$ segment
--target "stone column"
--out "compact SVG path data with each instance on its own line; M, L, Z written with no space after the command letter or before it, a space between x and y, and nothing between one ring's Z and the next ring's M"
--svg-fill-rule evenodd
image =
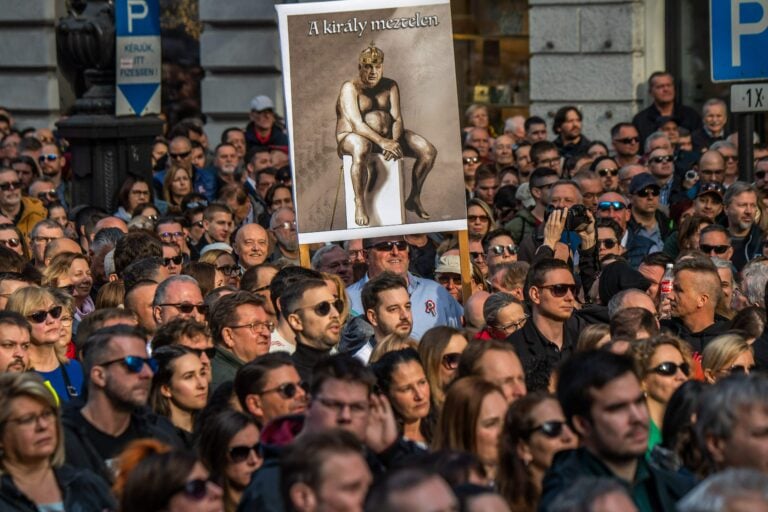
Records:
M199 0L200 21L204 24L200 42L200 59L206 75L201 84L202 109L208 116L206 131L212 148L219 142L221 131L230 126L243 127L247 124L251 98L259 94L265 94L273 99L277 113L284 117L284 103L280 65L280 45L276 19L275 2L270 0Z
M610 128L617 122L630 121L637 111L645 107L647 100L646 80L653 71L664 69L664 0L530 0L530 48L531 114L547 119L552 139L551 125L555 111L565 104L575 104L584 114L584 133L588 138L602 140L610 146Z

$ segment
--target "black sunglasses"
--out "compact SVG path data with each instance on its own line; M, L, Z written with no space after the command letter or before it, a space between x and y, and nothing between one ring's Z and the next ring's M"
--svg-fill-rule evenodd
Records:
M626 205L620 201L603 201L598 203L597 208L601 211L608 211L612 209L617 210L622 210L626 209Z
M657 187L648 187L636 193L635 195L642 198L656 197L660 196L660 189Z
M175 265L179 265L183 262L183 257L180 255L177 256L164 258L164 266L168 266L172 263Z
M332 306L339 313L343 312L344 306L344 302L340 299L336 299L332 301L324 301L312 306L296 308L293 312L305 309L312 309L318 316L323 317L327 316L330 312Z
M455 353L447 353L442 356L441 363L444 368L448 370L454 370L458 368L459 361L462 354L457 352Z
M491 246L489 249L492 253L498 256L503 255L506 251L510 255L514 255L518 253L518 247L511 244L506 245L499 245Z
M743 365L734 365L729 368L728 371L731 374L748 374L756 370L756 365L747 366Z
M485 253L481 252L470 252L470 255L473 260L478 259L485 259Z
M565 426L565 422L556 420L547 421L538 426L533 428L529 430L529 435L537 432L541 432L545 436L552 439L557 438L561 436Z
M601 169L597 170L598 175L603 178L608 176L609 175L613 177L617 176L618 174L618 169L611 169L603 168L605 169Z
M576 292L576 286L573 284L556 284L554 285L550 285L540 286L539 288L545 289L549 289L551 293L554 297L561 298L565 296L569 291L575 298Z
M214 347L211 347L203 349L189 348L194 352L200 357L204 354L208 357L209 360L211 360L215 357L216 353L216 348Z
M61 315L63 310L62 306L55 306L48 310L42 310L25 316L33 322L38 324L42 323L46 320L48 315L54 319L58 319Z
M247 446L243 445L235 446L230 449L228 453L230 460L234 463L240 463L246 461L252 452L258 456L260 452L260 443L256 443L255 445L251 446Z
M216 267L217 270L230 277L234 277L240 274L240 267L236 265L225 265L220 267Z
M178 153L168 153L171 158L176 159L182 159L186 158L191 154L191 150L189 151Z
M718 245L700 244L700 250L706 254L711 254L709 253L714 252L719 255L724 254L730 247L730 245Z
M4 191L17 190L19 189L21 185L20 181L10 181L12 182L8 182L0 184L0 190Z
M301 388L306 394L310 390L306 382L302 381L297 384L292 382L282 384L273 388L264 390L259 394L261 395L269 393L276 392L284 399L293 399Z
M679 365L675 363L671 362L664 362L651 369L651 371L659 375L666 376L673 376L677 373L678 369L686 376L690 376L690 365L687 363L683 363Z
M654 163L665 163L672 162L673 160L673 156L669 155L664 155L666 156L658 156L650 158L649 162Z
M639 141L639 137L627 137L625 138L618 139L613 139L617 142L624 144L631 144L638 143Z
M369 246L369 248L372 248L378 251L387 252L391 252L395 247L399 251L403 251L407 250L408 246L407 241L383 241Z
M598 239L598 243L602 245L607 249L612 249L617 246L617 241L614 239Z
M153 373L156 373L158 369L158 364L156 360L152 358L145 358L137 356L128 356L118 359L112 360L97 364L99 366L108 366L116 363L120 363L130 371L137 374L141 372L145 364L149 366Z
M166 303L164 304L158 304L158 306L163 307L173 307L177 309L184 314L191 314L196 308L199 314L205 315L208 314L209 306L204 304L177 303Z

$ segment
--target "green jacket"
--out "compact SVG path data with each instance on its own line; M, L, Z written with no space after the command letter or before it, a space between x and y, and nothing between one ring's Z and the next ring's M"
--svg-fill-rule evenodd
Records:
M510 233L516 245L520 244L525 235L534 233L537 225L537 221L530 210L523 208L517 212L516 216L503 227L511 232Z
M229 350L220 346L216 349L216 354L211 362L212 380L210 389L215 390L222 383L234 380L237 372L245 363Z

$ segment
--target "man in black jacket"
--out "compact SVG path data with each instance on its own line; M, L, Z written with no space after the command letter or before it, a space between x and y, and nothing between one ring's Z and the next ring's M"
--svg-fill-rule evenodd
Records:
M149 437L180 448L181 443L171 423L166 419L146 410L155 363L148 358L145 339L140 329L123 325L119 325L98 330L88 338L83 349L83 369L88 378L88 393L86 404L72 404L64 409L62 419L64 431L66 462L72 466L89 469L110 483L114 480L114 460L130 441Z
M644 454L647 448L649 427L649 414L642 389L632 359L605 351L590 351L576 354L561 367L557 395L569 424L581 439L581 448L559 453L545 476L539 511L547 511L555 498L581 476L596 476L614 478L628 487L636 506L642 512L662 512L675 510L675 503L694 486L693 480L652 466L645 461Z

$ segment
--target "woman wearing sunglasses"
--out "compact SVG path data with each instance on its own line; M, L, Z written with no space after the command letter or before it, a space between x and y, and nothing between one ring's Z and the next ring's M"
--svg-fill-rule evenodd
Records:
M645 393L650 419L650 426L648 444L649 451L661 441L661 432L665 410L672 394L691 377L691 353L687 343L672 335L663 334L655 337L634 341L631 347L631 354L635 360L641 381L641 385Z
M2 474L2 483L0 487L0 511L91 511L114 510L115 503L106 484L91 472L64 464L64 443L59 409L57 401L40 377L31 373L0 373L0 437L2 448L0 452L0 470Z
M208 377L198 353L193 350L181 345L170 345L161 347L154 351L152 355L158 366L152 380L152 385L150 393L150 405L157 414L167 417L175 427L178 435L186 447L190 448L194 445L192 438L196 416L206 405L208 398Z
M259 451L260 432L253 417L244 413L232 410L225 410L210 418L201 428L198 450L203 463L211 474L211 480L215 482L222 488L224 495L225 512L235 512L245 489L250 482L252 474L260 467L263 461Z
M418 352L410 347L402 350L387 353L377 362L372 366L380 390L389 399L403 437L426 448L431 441L434 424L434 417L432 413L430 389Z
M169 275L180 275L182 270L183 258L180 247L176 244L171 242L162 242L162 254L164 262L164 265L168 271Z
M83 370L77 359L68 359L56 349L61 336L63 307L57 304L54 296L47 288L27 287L15 291L8 299L7 310L19 313L27 319L31 326L29 355L31 368L50 384L60 400L66 402L80 396L83 383Z
M119 492L120 511L127 512L224 512L222 489L211 480L209 472L195 454L189 451L176 451L153 440L143 439L135 442L128 446L121 456L121 460L131 463L121 463L124 484Z
M469 452L477 456L484 469L484 477L488 484L493 484L496 479L498 464L498 444L508 403L501 389L495 385L479 377L470 376L462 378L452 383L447 392L445 403L436 428L432 447L435 451L442 450L449 450Z
M448 386L455 378L460 357L468 343L466 336L458 329L446 326L439 326L428 330L423 336L418 345L418 350L425 369L430 388L433 404L437 413L441 410L445 399L445 391Z
M0 245L3 245L21 256L28 262L30 258L28 248L26 244L26 240L19 228L13 224L0 224Z
M215 266L216 270L216 287L228 285L240 288L241 269L230 252L220 249L208 250L199 258L198 262L209 263Z
M741 334L729 333L718 336L708 343L702 353L702 364L705 380L709 383L713 383L731 374L748 374L755 369L755 362L753 348Z
M559 402L554 396L540 392L534 392L516 401L509 408L506 414L503 431L499 443L499 470L497 482L499 492L507 501L513 512L531 512L536 510L541 493L543 478L557 452L577 448L578 440L567 424Z
M90 295L93 283L89 263L85 255L74 253L63 253L54 257L49 266L44 269L42 283L43 285L64 290L75 298L75 320L78 322L95 310L95 304Z

